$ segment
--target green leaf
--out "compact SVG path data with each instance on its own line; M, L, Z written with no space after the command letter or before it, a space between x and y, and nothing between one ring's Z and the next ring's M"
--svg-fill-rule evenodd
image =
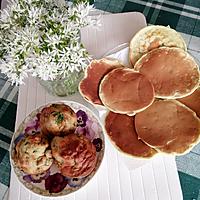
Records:
M64 119L64 115L62 113L58 112L53 112L53 116L54 116L58 117L56 119L56 124L60 124Z
M4 55L6 52L6 50L4 49L2 50L0 50L0 58L3 59Z
M87 3L91 1L88 0L73 0L73 3L76 4L83 3Z

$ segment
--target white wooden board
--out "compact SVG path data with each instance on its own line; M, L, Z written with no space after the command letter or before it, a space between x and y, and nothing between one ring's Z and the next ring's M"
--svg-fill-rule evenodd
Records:
M105 156L101 166L98 172L88 184L80 190L66 197L60 198L52 198L59 200L131 200L181 200L183 199L179 180L175 161L174 157L164 157L160 156L153 159L153 160L139 168L131 170L126 165L121 156L106 139L106 147ZM119 14L102 16L102 20L103 28L100 32L96 31L95 34L93 28L89 28L82 32L82 40L91 53L96 57L100 57L114 47L123 43L129 42L133 34L146 25L145 19L141 14L133 13L127 14ZM37 81L37 79L29 78L24 86L20 86L16 122L16 127L20 124L23 119L35 108L50 102L58 100L73 100L84 104L94 111L94 108L82 99L79 94L78 94L65 98L54 97L48 94ZM12 170L9 195L9 200L44 200L47 198L43 198L31 193L22 186L18 181ZM112 34L110 31L110 26L112 23ZM92 44L96 43L92 49Z
M115 150L108 140L106 140L106 146L105 157L101 166L98 172L92 180L85 187L68 197L56 199L61 200L101 200L172 200L182 200L182 195L174 157L165 157L161 156L155 158L147 164L134 170L130 170L123 161L120 154ZM83 103L91 108L79 95L75 95L69 98L60 98L49 95L35 79L30 78L27 82L26 86L22 86L20 89L17 119L17 125L33 110L37 107L46 103L58 100L74 99L78 102ZM9 196L9 200L43 200L46 198L41 198L27 191L18 181L12 170Z

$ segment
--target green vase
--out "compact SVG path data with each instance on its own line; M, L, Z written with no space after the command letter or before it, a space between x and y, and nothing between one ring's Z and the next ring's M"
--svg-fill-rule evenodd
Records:
M50 80L46 81L39 79L40 84L51 94L55 96L68 96L73 94L77 92L78 91L78 87L79 83L83 77L84 73L82 72L74 72L69 74L64 78L57 78L57 79L52 81Z

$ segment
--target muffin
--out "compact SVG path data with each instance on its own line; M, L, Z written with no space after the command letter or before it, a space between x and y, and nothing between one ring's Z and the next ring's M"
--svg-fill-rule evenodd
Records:
M76 113L68 106L64 104L53 104L48 107L46 107L41 111L40 120L40 125L42 133L46 135L55 136L67 135L68 134L74 132L77 126L77 120Z
M64 137L60 137L58 136L54 137L51 143L52 154L54 158L57 162L59 168L63 176L74 178L84 177L88 175L94 170L96 163L96 149L92 142L84 136L83 135L79 136L75 134L71 134L69 135Z
M35 133L37 134L25 136L22 140L18 142L15 148L14 160L17 166L23 171L28 174L40 174L44 172L50 168L53 162L52 153L51 155L51 150L48 149L49 145L48 141L47 139L43 137L41 133Z

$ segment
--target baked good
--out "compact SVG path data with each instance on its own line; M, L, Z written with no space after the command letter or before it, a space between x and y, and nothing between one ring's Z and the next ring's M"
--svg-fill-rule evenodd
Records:
M196 89L191 95L178 99L176 99L188 107L196 113L199 118L200 118L200 87Z
M147 77L152 83L154 87L155 91L155 97L159 98L170 99L182 98L194 92L197 88L200 80L200 76L198 66L193 57L186 52L181 49L177 48L162 47L153 50L143 56L139 59L135 65L134 70L138 71Z
M144 28L139 31L132 39L130 43L129 54L129 58L132 65L134 66L137 61L140 57L153 49L164 46L167 47L177 47L182 49L185 50L187 49L186 46L185 42L181 35L173 29L171 29L168 25L167 27L158 25L152 25Z
M133 115L133 117L125 115L109 112L106 117L105 120L105 127L107 134L117 149L124 153L135 157L142 158L149 158L156 154L158 152L157 151L150 147L141 140L139 139L135 130L134 122L135 118Z
M71 134L69 135L64 137L60 137L58 136L54 137L51 143L52 154L54 158L57 162L59 168L60 168L62 175L73 178L84 177L88 175L94 170L96 163L96 149L92 142L83 135L80 136L76 134Z
M179 155L177 154L183 154L189 151L193 146L199 142L200 136L200 120L192 110L185 106L181 103L175 100L156 100L152 105L145 110L135 115L135 125L138 136L140 138L147 144L155 148L159 151L171 154Z
M53 162L52 153L51 155L51 150L48 149L49 145L48 141L47 139L43 137L41 133L37 133L33 135L26 135L23 139L18 142L15 148L14 160L17 166L23 171L28 174L40 174L44 172L50 168Z
M62 104L53 104L49 106L42 109L40 116L40 124L41 130L44 135L49 135L53 136L58 135L66 135L72 132L74 132L77 126L77 119L76 114L68 105Z
M109 72L116 68L123 67L123 66L118 60L109 58L102 58L104 59L97 60L93 60L87 68L85 72L85 76L83 80L80 82L79 87L79 91L84 98L88 101L93 104L103 105L99 97L99 88L100 82L105 75Z
M154 100L154 89L151 83L145 76L140 73L136 72L132 69L124 68L119 68L113 70L105 76L101 82L99 90L99 95L101 100L106 107L110 110L117 113L132 115L146 108L151 105Z

